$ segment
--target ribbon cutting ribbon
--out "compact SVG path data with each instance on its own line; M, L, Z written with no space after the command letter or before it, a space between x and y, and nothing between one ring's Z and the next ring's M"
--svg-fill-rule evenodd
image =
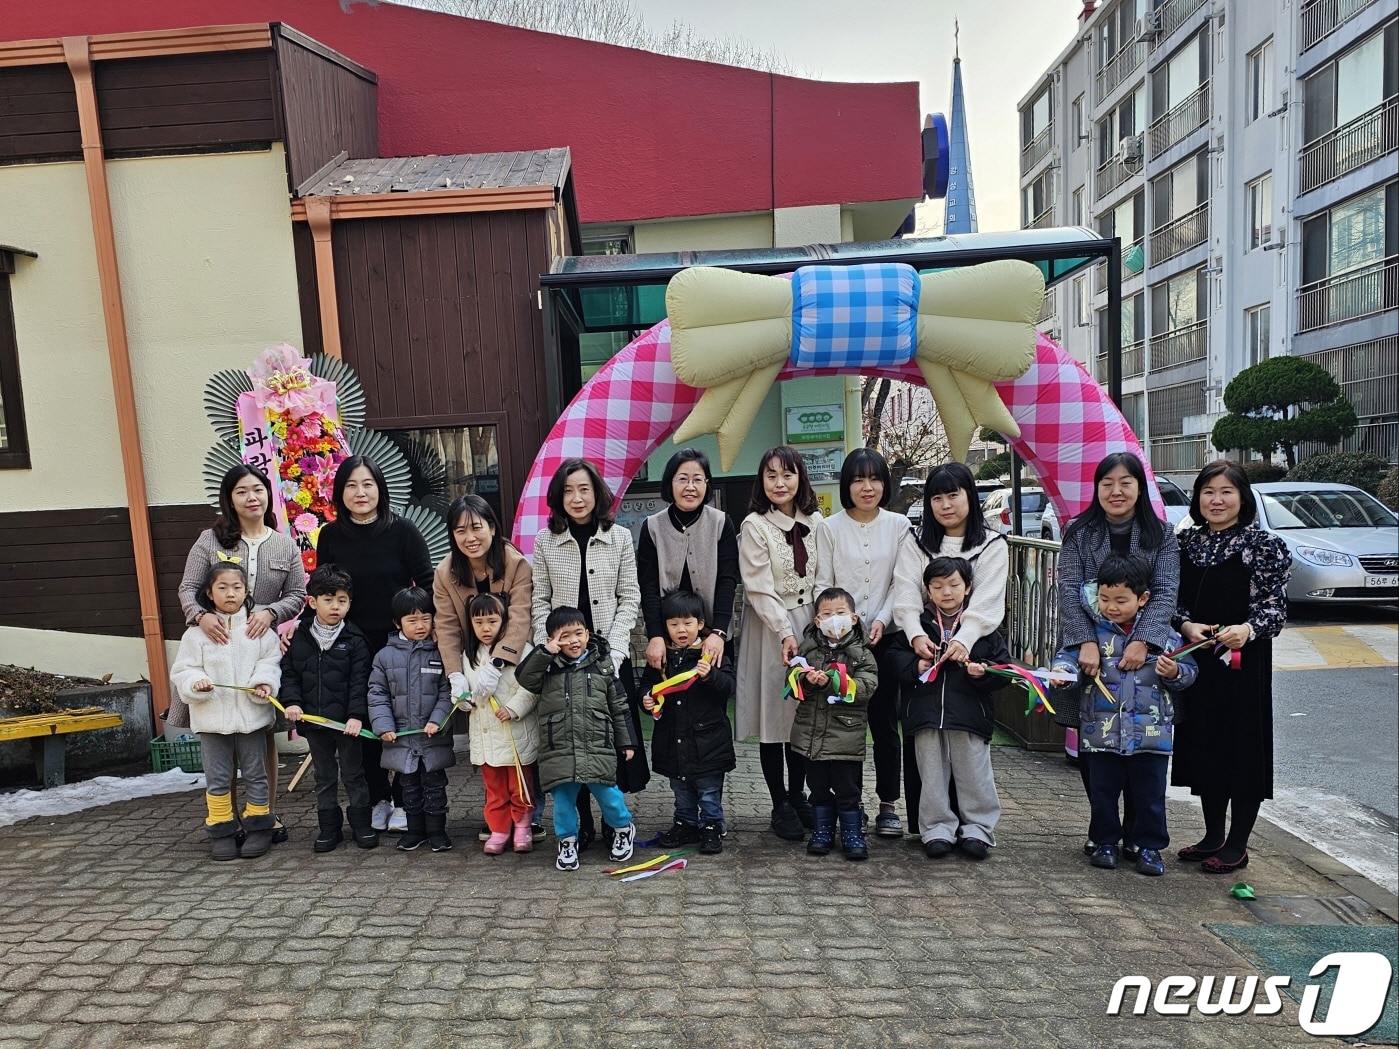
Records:
M1213 635L1198 642L1183 647L1171 652L1164 653L1165 656L1174 660L1208 646L1213 646L1213 650L1223 664L1230 669L1237 670L1241 668L1241 651L1230 649L1217 640ZM1161 657L1153 656L1152 661Z
M1013 664L994 664L985 666L986 673L1006 678L1025 687L1027 691L1027 707L1025 712L1026 716L1041 709L1052 715L1056 713L1049 700L1046 685L1032 672Z
M694 854L699 850L693 848L672 851L626 867L604 869L604 873L613 876L625 875L647 870L667 863L676 859Z
M654 701L652 712L654 719L660 718L665 699L669 695L689 689L699 675L698 668L691 668L659 682L651 687L650 694ZM710 661L710 653L704 653L699 662L709 665Z
M510 722L505 722L510 743L520 796L525 803L532 805L533 801L523 770L523 764L520 758ZM495 696L491 695L488 699L492 712L499 712L501 708Z
M837 678L837 692L826 697L829 704L854 703L857 687L855 680L849 675L847 665L842 663L832 663L824 672ZM802 671L815 669L802 657L794 657L791 663L786 686L781 698L785 700L795 698L799 703L806 699L802 681Z
M347 730L347 724L317 715L303 713L300 719L319 726L336 729L343 733ZM228 685L215 683L215 687L224 688L247 693L255 693L256 689L252 687ZM268 695L267 699L270 704L285 716L286 709L275 696ZM358 734L361 738L376 739L380 738L371 731L362 728Z
M789 280L701 266L684 270L671 279L666 292L672 365L682 383L706 391L688 418L674 433L677 444L711 431L717 435L723 469L730 470L768 391L783 369L890 369L912 361L922 372L936 404L954 459L962 460L978 424L1015 438L1021 431L992 384L1022 376L1033 364L1036 340L1035 320L1044 296L1044 277L1037 266L1023 261L1004 260L922 275L904 263L800 267Z
M673 860L661 866L635 873L621 878L621 882L631 882L649 877L672 870L685 869L688 865L688 860L683 858Z

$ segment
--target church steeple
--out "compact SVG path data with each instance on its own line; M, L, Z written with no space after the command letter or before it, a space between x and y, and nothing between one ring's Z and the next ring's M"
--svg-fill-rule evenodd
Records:
M954 59L951 114L948 131L950 162L945 210L944 233L949 234L978 232L977 217L970 162L969 147L959 52L959 28L954 21Z

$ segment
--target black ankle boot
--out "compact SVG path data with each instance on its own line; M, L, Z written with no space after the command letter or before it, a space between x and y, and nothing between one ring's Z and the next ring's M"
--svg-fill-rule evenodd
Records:
M265 815L245 816L243 822L246 838L240 850L241 859L260 857L269 851L273 843L276 818L270 814Z
M858 809L838 812L842 850L848 860L866 860L869 855L865 836L862 825L862 812Z
M313 844L313 852L318 853L330 853L344 840L343 833L343 812L337 805L335 808L318 810L319 833Z
M362 849L373 849L379 844L379 835L372 825L372 809L368 806L350 806L347 810L346 814L352 833L355 844Z
M804 829L809 830L813 829L814 825L813 809L804 791L789 792L788 799Z
M441 852L451 850L453 845L445 830L446 824L446 813L440 814L424 814L423 818L429 845L432 852Z
M426 829L425 816L422 812L407 814L407 830L399 837L397 849L401 851L414 851L429 840Z
M211 842L211 857L217 861L225 861L239 858L239 845L236 838L240 830L239 822L235 819L224 822L206 826L206 831Z

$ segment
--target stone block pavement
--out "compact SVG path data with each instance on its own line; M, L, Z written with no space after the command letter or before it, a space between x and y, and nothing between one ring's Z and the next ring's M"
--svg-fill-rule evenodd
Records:
M1056 756L997 747L993 758L1005 810L996 851L981 865L958 856L930 862L913 842L873 840L868 863L806 856L804 847L771 836L755 745L743 746L725 798L732 828L721 857L694 857L691 868L626 885L604 877L605 856L595 845L575 875L554 871L552 838L533 854L484 857L475 838L482 786L468 764L451 771L453 852L400 854L392 846L312 855L315 821L306 787L279 802L293 839L259 860L216 864L207 859L200 792L124 802L63 817L39 817L0 831L0 875L5 907L0 933L0 1049L24 1047L379 1047L383 1046L620 1047L1069 1046L1303 1046L1326 1042L1303 1033L1291 998L1277 1016L1107 1017L1110 988L1123 975L1253 975L1252 966L1205 928L1204 923L1255 921L1227 892L1235 877L1206 875L1171 858L1164 879L1092 869L1080 852L1088 815L1077 773ZM1338 896L1365 891L1393 914L1392 898L1274 828L1263 826L1243 876L1261 895ZM633 801L644 836L669 824L670 791L659 780ZM1176 844L1192 841L1201 829L1194 805L1172 801L1169 814Z

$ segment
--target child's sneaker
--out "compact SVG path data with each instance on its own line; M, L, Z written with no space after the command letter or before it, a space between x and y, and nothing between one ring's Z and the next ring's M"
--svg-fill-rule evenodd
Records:
M575 871L579 869L579 862L578 839L574 837L566 837L558 839L557 850L556 868L561 871Z
M677 820L673 823L672 827L660 836L657 843L661 848L671 849L696 844L701 840L701 828Z
M633 854L636 829L634 823L630 823L626 828L615 829L613 833L613 840L610 852L610 859L620 862L631 858Z
M717 824L708 824L699 830L699 853L707 855L721 854L723 850L722 836L720 828Z
M371 816L371 825L374 830L381 832L387 831L389 827L389 821L394 810L394 806L390 800L385 800L373 805Z
M392 833L404 833L408 828L406 810L401 807L396 807L391 805L391 813L388 822L388 831Z

